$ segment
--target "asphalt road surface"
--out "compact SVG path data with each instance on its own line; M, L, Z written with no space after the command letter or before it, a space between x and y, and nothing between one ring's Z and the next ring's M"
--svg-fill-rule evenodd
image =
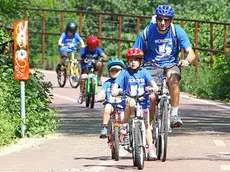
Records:
M96 172L103 171L107 172L128 171L138 171L133 165L131 154L126 152L121 147L120 152L121 156L119 161L112 160L109 147L106 139L100 139L99 135L102 118L103 106L101 103L97 103L94 109L86 108L83 103L82 105L76 103L79 91L79 89L74 89L70 87L69 83L63 88L58 87L55 71L43 71L45 75L45 80L53 82L53 90L54 98L51 106L56 107L59 113L60 125L57 132L44 138L27 138L19 139L17 143L4 148L0 149L0 172ZM167 158L166 162L157 161L153 162L145 161L144 172L215 172L230 171L230 105L219 102L197 99L186 94L182 93L180 101L180 116L184 123L183 127L175 129L169 134Z

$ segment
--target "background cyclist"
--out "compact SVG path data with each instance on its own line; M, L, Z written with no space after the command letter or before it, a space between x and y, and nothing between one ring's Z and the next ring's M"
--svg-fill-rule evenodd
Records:
M105 100L103 104L104 106L103 120L102 122L100 134L100 138L106 138L108 137L107 132L108 134L107 128L110 117L110 115L114 109L114 107L107 101L112 98L111 91L112 93L112 89L115 80L121 71L125 66L124 61L123 63L122 59L117 58L113 58L108 61L108 69L110 77L109 79L105 81L100 92L95 96L95 101L100 101ZM123 113L125 105L125 100L124 98L122 104L119 105L121 112L122 110L121 117L123 120L124 113Z
M146 62L154 60L156 61L156 63L162 66L167 66L179 61L179 56L180 49L184 49L187 54L187 58L184 60L180 60L181 66L187 66L194 61L195 55L188 37L186 33L183 28L178 25L171 25L172 22L175 15L175 11L168 5L161 5L156 8L155 12L156 18L156 23L151 23L148 27L146 36L144 31L140 33L133 46L142 49L145 55L144 60ZM179 67L175 66L168 71L167 75L168 77L169 91L171 98L172 109L171 113L172 117L171 123L172 127L178 127L183 124L181 120L178 116L178 112L179 102L180 93L179 82L181 78L181 71ZM157 69L151 72L151 74L158 85L160 85L162 76L163 72L161 69ZM150 114L152 119L155 112L155 107L156 99L154 95L151 95L151 101ZM176 36L173 35L173 26L175 29Z
M84 62L84 59L89 58L89 59L93 59L98 60L100 56L101 57L105 60L107 60L107 56L106 55L100 47L98 47L99 45L99 41L97 37L92 35L88 37L86 42L87 44L87 46L86 46L80 50L80 56L82 60L81 65L82 73L81 78L87 78L87 72L88 64ZM102 62L96 62L95 66L95 70L97 70L98 81L98 85L100 86L102 85L101 78L103 70L103 66ZM80 94L78 99L78 103L82 104L83 102L83 97L82 92L83 94L85 84L85 80L82 80L80 87Z
M84 48L84 42L81 37L80 37L78 33L76 33L78 25L77 27L77 24L75 22L71 21L66 26L65 32L62 33L59 39L58 44L58 51L59 51L61 55L60 60L58 66L57 64L56 72L60 70L61 66L65 61L68 55L67 54L68 52L72 52L73 50L71 49L75 48L75 50L78 46L78 42L82 48L83 46Z
M125 93L125 94L133 96L138 95L142 95L145 91L146 87L151 86L152 86L154 91L158 91L158 87L155 82L152 78L150 74L146 69L141 67L143 60L144 55L142 50L138 48L130 48L129 50L128 48L126 55L128 62L129 67L121 71L121 72L115 81L115 83L112 90L112 95L117 97L118 93L118 89L119 87L123 89ZM147 116L145 124L146 126L146 136L148 147L148 160L156 160L156 153L153 148L152 141L151 127L149 121L149 96L146 95L141 103L142 108L146 116ZM124 130L124 127L128 126L128 120L133 111L134 107L136 104L135 99L127 97L129 98L126 98L126 105L125 109L124 120L122 121L123 125L121 126L121 130Z

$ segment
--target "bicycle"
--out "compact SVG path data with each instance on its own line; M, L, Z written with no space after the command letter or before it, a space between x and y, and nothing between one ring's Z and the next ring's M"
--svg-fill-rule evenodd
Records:
M95 72L94 65L95 67L96 62L105 62L105 60L96 60L91 58L82 59L84 60L84 63L87 63L87 67L86 72L88 75L88 77L86 78L82 78L83 83L86 80L85 87L83 94L83 99L85 99L85 103L86 107L89 107L90 104L90 108L94 108L95 93L96 94L98 90L98 78L96 73Z
M120 132L121 119L121 115L120 117L122 111L121 110L122 107L120 107L122 102L122 98L124 97L113 97L107 102L109 103L113 106L114 110L113 111L110 115L109 130L109 134L108 141L109 147L111 150L112 159L116 159L114 160L117 161L119 160L119 149L120 145L124 146L127 145L123 143L124 134L123 136Z
M75 55L76 49L74 48L65 47L68 48L72 51L68 52L68 56L64 63L61 67L61 68L58 72L57 78L59 86L62 87L64 87L68 78L69 78L69 81L72 88L76 88L80 85L81 81L81 68L79 63L77 59L75 59Z
M153 92L150 91L148 92L145 91L143 94L134 96L126 95L128 97L135 99L136 104L134 108L134 117L132 118L131 125L131 130L129 130L130 144L130 145L132 152L132 157L134 166L137 166L139 170L143 169L144 167L144 162L146 159L146 144L147 146L146 139L146 132L145 121L148 117L148 112L141 108L141 104L140 106L141 101L143 101L144 96L148 95Z
M161 158L162 162L166 162L167 150L168 133L173 131L172 130L170 125L171 115L171 99L169 93L167 79L167 70L179 64L175 63L169 66L160 66L154 62L150 62L145 64L145 67L149 68L149 66L153 67L154 65L159 68L163 70L163 74L162 83L159 94L158 95L156 106L156 112L155 117L152 124L153 128L152 132L153 138L154 141L155 139L155 143L157 158L159 161Z

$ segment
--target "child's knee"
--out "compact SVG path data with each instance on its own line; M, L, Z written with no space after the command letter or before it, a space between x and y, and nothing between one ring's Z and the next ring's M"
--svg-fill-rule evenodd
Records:
M126 106L131 107L131 108L135 106L136 103L134 99L132 98L127 98L126 101Z

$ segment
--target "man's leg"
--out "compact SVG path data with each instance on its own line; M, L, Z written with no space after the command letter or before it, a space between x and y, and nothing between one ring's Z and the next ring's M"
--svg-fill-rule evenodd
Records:
M172 124L172 128L179 127L182 125L183 125L183 123L179 117L178 114L179 103L180 95L180 90L179 85L180 75L176 73L172 72L171 75L168 80L169 87L169 91L171 98L172 111L171 112L172 119L171 124Z

